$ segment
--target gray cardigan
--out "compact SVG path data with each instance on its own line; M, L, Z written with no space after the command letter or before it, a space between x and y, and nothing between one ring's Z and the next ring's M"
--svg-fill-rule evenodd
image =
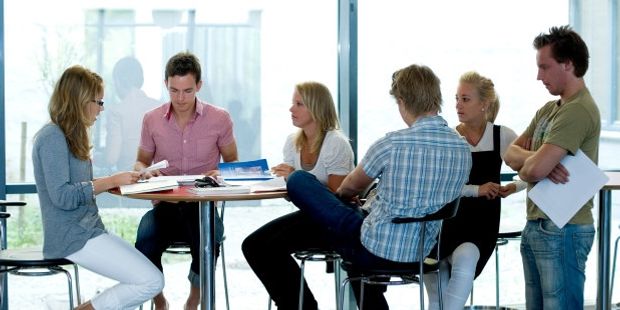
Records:
M89 239L104 233L105 229L98 212L91 182L93 178L91 160L80 160L73 156L68 147L65 136L60 128L55 124L50 123L44 126L35 136L32 154L35 180L41 209L44 237L43 253L46 258L56 258L65 257L81 249Z

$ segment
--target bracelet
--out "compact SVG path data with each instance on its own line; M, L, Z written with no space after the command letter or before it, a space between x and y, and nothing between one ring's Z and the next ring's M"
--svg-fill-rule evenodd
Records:
M94 183L93 181L90 181L91 186L92 190L92 194L93 200L96 200L95 188Z

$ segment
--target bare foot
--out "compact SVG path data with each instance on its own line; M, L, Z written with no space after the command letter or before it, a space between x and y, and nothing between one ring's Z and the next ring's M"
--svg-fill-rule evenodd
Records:
M184 306L184 310L197 310L200 303L200 289L201 288L192 286L190 289L190 293L186 302Z
M94 310L94 308L91 303L92 302L88 301L86 302L81 304L74 309L76 310Z

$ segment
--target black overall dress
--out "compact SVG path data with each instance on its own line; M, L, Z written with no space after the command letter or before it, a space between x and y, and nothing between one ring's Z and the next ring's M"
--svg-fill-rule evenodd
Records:
M494 250L499 229L501 205L500 196L490 201L484 197L461 197L457 216L444 222L441 235L441 249L440 254L442 259L450 255L461 243L470 242L476 245L481 253L477 264L475 278L480 274ZM472 152L472 167L467 184L472 185L481 185L489 182L500 183L500 174L502 162L500 151L500 126L493 125L493 151Z

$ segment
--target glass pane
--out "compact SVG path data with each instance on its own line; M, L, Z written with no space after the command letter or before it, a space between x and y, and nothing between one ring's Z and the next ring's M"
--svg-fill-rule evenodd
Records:
M568 24L568 3L564 0L539 2L532 0L513 2L502 2L482 0L470 1L438 1L416 2L404 1L393 1L389 7L380 2L362 2L359 7L359 134L359 154L364 154L371 143L389 131L404 128L405 124L400 117L394 100L389 94L392 72L414 63L428 65L442 81L443 105L443 115L451 127L455 126L458 120L455 110L454 96L460 75L469 70L475 70L493 80L500 97L501 107L496 123L508 126L518 133L523 131L536 110L551 97L536 77L535 51L532 45L533 38L553 25ZM527 23L522 21L527 15Z
M30 154L33 134L48 120L47 105L54 83L65 68L73 64L81 64L101 74L106 82L105 109L92 129L95 175L105 175L120 169L130 169L134 164L142 116L145 111L169 100L163 81L165 62L174 54L185 49L193 52L201 59L203 85L198 97L215 105L226 108L232 115L241 161L266 157L272 166L282 161L282 147L287 135L295 130L290 121L289 109L295 83L313 79L326 84L335 96L337 92L337 3L330 1L252 1L204 2L181 9L156 7L148 2L124 8L94 6L86 2L56 2L52 5L31 1L7 0L5 4L6 90L7 182L33 182ZM118 62L127 56L135 57L142 68L143 74ZM116 80L113 72L118 63L121 74ZM114 112L120 115L118 122L112 121ZM136 85L136 89L125 89L130 85ZM289 12L305 12L296 15Z
M619 70L618 63L619 57L617 51L618 37L618 15L611 12L614 7L618 11L618 6L612 2L604 0L596 0L588 5L583 5L580 1L575 1L578 11L577 16L581 33L589 48L590 56L590 67L585 77L586 84L589 88L600 109L602 128L599 152L599 166L603 169L620 169L620 163L617 159L617 155L620 150L620 140L618 108L620 94L617 87ZM613 53L615 43L616 53ZM615 34L616 38L611 37Z

